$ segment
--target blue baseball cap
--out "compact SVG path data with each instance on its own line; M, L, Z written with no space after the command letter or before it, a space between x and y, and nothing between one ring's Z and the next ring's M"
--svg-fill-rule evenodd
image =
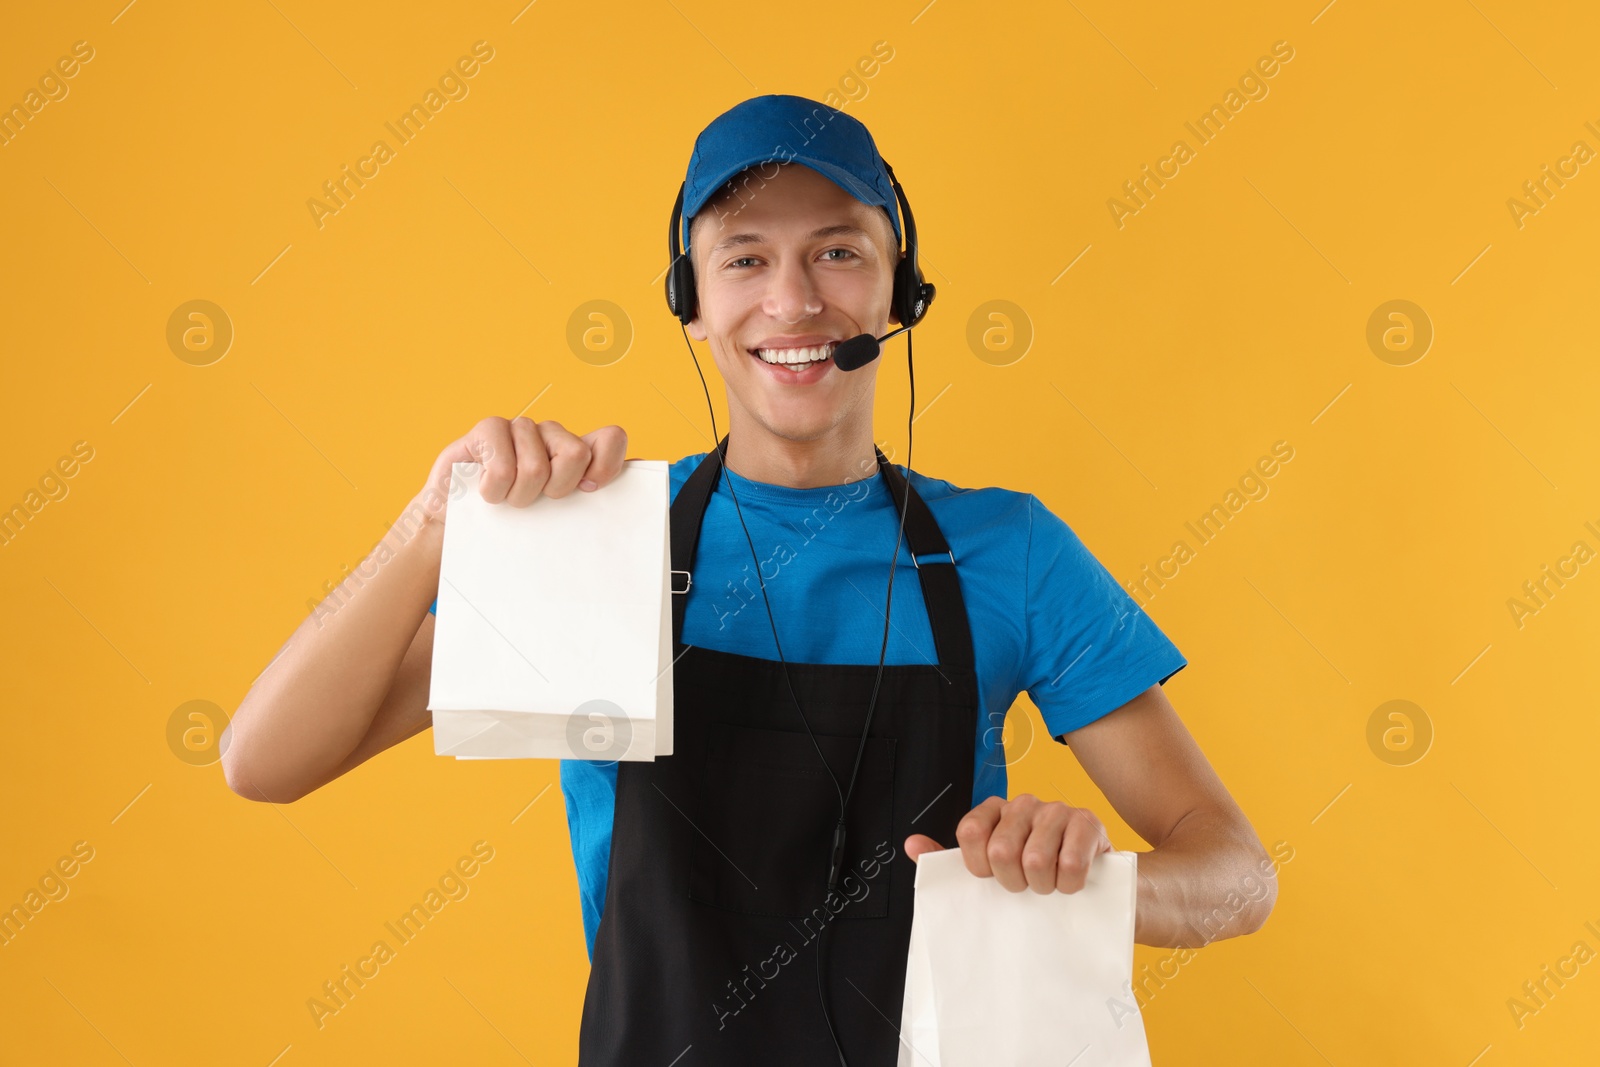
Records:
M894 189L886 166L867 128L859 120L823 103L793 95L768 94L746 100L715 118L697 137L687 169L682 214L681 246L687 253L691 220L722 186L746 169L773 161L800 163L824 175L861 202L885 210L890 219L898 248L902 238Z

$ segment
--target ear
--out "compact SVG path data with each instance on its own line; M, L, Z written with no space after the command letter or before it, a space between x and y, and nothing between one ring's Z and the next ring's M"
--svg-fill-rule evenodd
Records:
M696 315L686 326L686 331L694 340L703 342L707 340L708 334L699 316L698 309Z

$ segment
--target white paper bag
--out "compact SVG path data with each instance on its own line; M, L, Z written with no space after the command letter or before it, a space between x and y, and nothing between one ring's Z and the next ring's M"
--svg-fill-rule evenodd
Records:
M1076 893L1010 893L993 878L975 877L965 868L959 848L918 856L898 1066L903 1067L1066 1067L1151 1067L1142 1018L1127 992L1132 973L1134 911L1136 899L1136 853L1119 851L1099 854L1091 863L1085 887Z
M429 697L436 753L461 758L557 758L649 760L672 752L672 667L668 463L654 460L628 460L616 480L593 492L575 492L561 499L541 497L528 507L486 503L479 493L481 463L455 463L443 544Z

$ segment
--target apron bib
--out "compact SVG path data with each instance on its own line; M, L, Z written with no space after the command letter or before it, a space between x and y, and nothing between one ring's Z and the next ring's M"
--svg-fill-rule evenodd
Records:
M913 899L914 865L902 855L905 837L918 832L956 848L955 825L971 809L978 700L971 634L952 555L927 505L910 489L904 530L918 571L939 663L886 666L846 823L847 841L838 889L830 896L826 884L840 791L848 787L878 665L789 663L788 674L816 741L799 718L781 662L681 645L686 588L673 596L675 755L644 762L619 762L607 890L579 1030L581 1067L813 1066L838 1062L817 992L817 937L827 926L825 988L836 1031L852 1067L893 1067L896 1061ZM692 570L703 514L719 478L726 439L698 465L671 506L672 569ZM898 513L907 480L876 448L879 469ZM819 747L839 785L823 770Z

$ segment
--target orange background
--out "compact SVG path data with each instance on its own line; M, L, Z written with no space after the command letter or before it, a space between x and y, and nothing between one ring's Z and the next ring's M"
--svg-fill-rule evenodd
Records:
M0 508L55 494L0 551L6 682L0 906L20 902L80 840L93 854L0 954L0 1063L571 1062L587 965L555 763L439 760L424 734L292 806L253 805L227 791L219 765L190 766L168 725L189 700L232 709L324 588L369 551L447 443L489 413L626 427L632 457L673 459L709 447L700 385L660 293L665 222L698 129L755 93L842 94L906 184L939 298L920 333L916 469L966 485L1036 492L1125 583L1187 540L1195 551L1147 607L1190 660L1167 692L1269 847L1287 844L1278 908L1263 932L1207 947L1149 996L1143 1012L1156 1064L1548 1064L1584 1062L1600 1037L1600 974L1583 965L1538 1011L1516 1018L1506 1002L1583 943L1600 951L1600 863L1593 849L1595 702L1581 666L1594 661L1600 582L1588 561L1520 625L1507 603L1581 542L1600 549L1592 320L1600 180L1580 164L1534 215L1507 206L1600 126L1591 5L1256 3L1155 12L1111 4L815 6L778 11L704 0L625 4L217 5L113 1L10 11L0 43L0 104L20 102L79 40L94 53L0 150L5 225ZM320 1029L305 1004L481 840L494 852L432 923ZM341 210L317 224L307 204L479 40L494 56ZM1094 807L1119 848L1142 848L1022 699L1007 729L1014 789ZM1203 548L1185 530L1281 440L1294 454ZM1208 144L1186 130L1282 40L1294 53ZM227 351L168 345L169 318L193 299L220 307L234 334ZM620 359L569 346L568 320L593 299L622 308ZM1119 228L1107 203L1182 138L1194 155ZM906 390L900 340L883 359L878 436L903 455ZM1434 330L1424 353L1415 312L1374 349L1368 319L1388 300L1409 300ZM894 52L869 78L849 73L881 40ZM93 452L67 479L47 477L79 441ZM1392 699L1411 702L1410 720L1368 721ZM1136 972L1171 955L1139 947Z

